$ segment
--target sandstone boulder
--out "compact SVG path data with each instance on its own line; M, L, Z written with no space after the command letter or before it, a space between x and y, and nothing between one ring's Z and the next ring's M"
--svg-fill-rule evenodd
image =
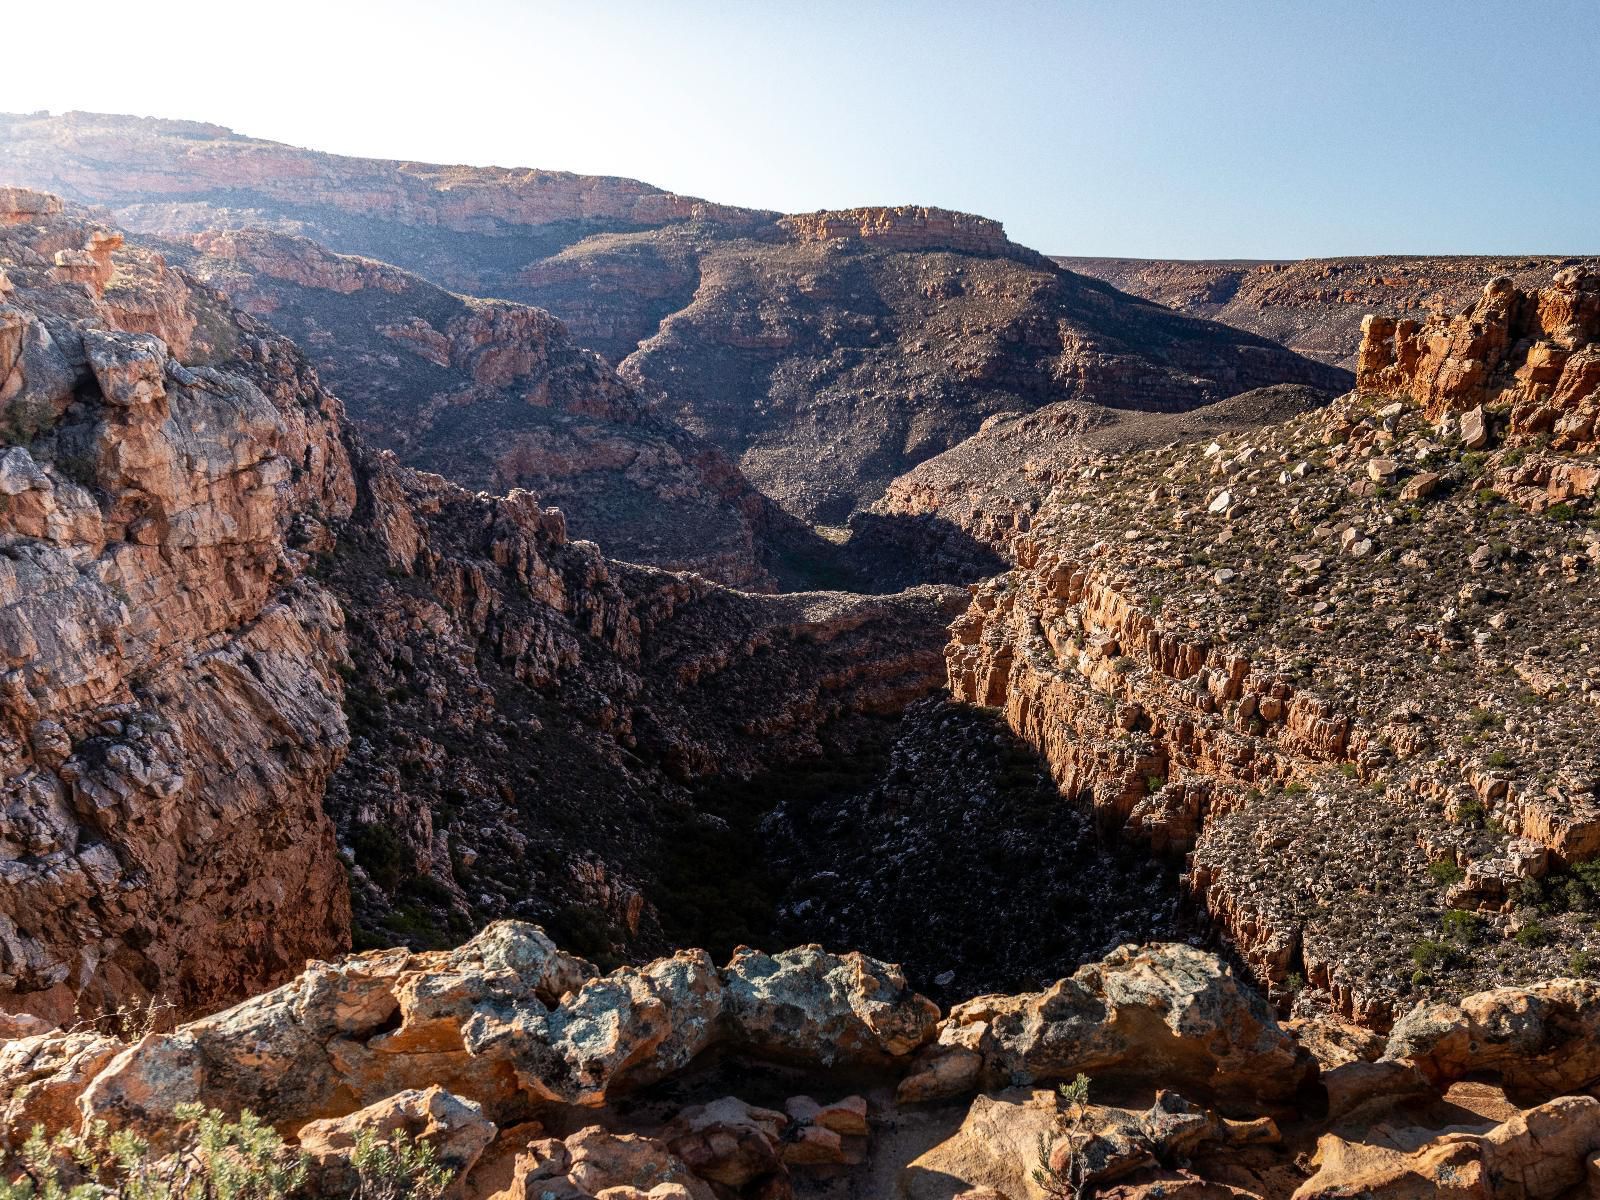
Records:
M1600 1147L1600 1100L1587 1096L1567 1096L1521 1113L1500 1124L1433 1131L1399 1126L1351 1140L1332 1133L1321 1138L1314 1161L1318 1172L1294 1193L1294 1200L1329 1200L1358 1196L1375 1200L1424 1200L1433 1196L1481 1200L1555 1200L1587 1182L1589 1160Z
M354 1160L358 1139L365 1132L384 1142L401 1133L410 1141L431 1146L438 1164L452 1173L452 1191L459 1192L465 1179L496 1134L495 1124L484 1117L480 1107L436 1086L404 1091L343 1117L314 1121L302 1126L297 1135L301 1150L309 1159L308 1173L319 1193L332 1196L352 1195L359 1182Z
M1527 1102L1581 1089L1600 1079L1600 982L1559 978L1523 988L1499 988L1466 997L1458 1005L1424 1004L1412 1009L1392 1028L1385 1055L1386 1060L1415 1065L1431 1083L1440 1087L1471 1074L1488 1073L1498 1076L1509 1090Z
M1101 963L1088 965L1043 992L1008 997L986 996L955 1006L940 1027L937 1041L921 1054L897 1093L902 1101L940 1100L967 1090L1074 1077L1078 1073L1152 1079L1171 1087L1222 1097L1285 1101L1311 1076L1311 1059L1279 1025L1262 998L1238 981L1217 956L1179 944L1118 948Z

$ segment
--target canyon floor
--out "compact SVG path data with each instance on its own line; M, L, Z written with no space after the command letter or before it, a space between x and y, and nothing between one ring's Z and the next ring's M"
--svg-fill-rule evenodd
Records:
M11 1179L29 1130L123 1130L200 1162L193 1105L266 1121L257 1168L303 1170L307 1195L372 1195L371 1136L430 1146L459 1197L856 1198L1581 1196L1600 1187L1600 675L1594 582L1600 569L1600 275L1578 258L1130 267L1036 255L984 218L913 206L781 216L680 197L634 181L321 156L200 124L72 114L1 118L0 213L0 1043L0 1140Z

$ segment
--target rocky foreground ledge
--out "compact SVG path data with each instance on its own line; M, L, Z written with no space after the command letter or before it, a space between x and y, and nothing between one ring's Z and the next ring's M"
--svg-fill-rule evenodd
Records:
M1600 1074L1600 984L1569 980L1483 993L1453 1005L1420 1006L1400 1020L1387 1041L1330 1017L1286 1025L1214 955L1183 945L1126 946L1039 993L976 998L942 1015L888 963L808 946L770 955L743 948L721 969L699 950L602 975L527 923L498 922L453 952L378 951L311 965L294 981L227 1010L135 1041L84 1028L59 1030L30 1015L0 1018L0 1129L13 1151L35 1124L62 1130L99 1122L138 1133L159 1149L182 1104L258 1114L307 1156L312 1194L347 1195L361 1131L402 1131L433 1146L458 1195L474 1197L721 1200L815 1195L1032 1200L1065 1185L1113 1196L1567 1196L1600 1182L1600 1100L1584 1091ZM1087 1101L1044 1089L1086 1076Z

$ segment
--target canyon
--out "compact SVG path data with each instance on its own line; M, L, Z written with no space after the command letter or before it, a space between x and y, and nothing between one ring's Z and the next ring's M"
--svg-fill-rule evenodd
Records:
M359 1139L378 1129L432 1146L459 1197L845 1198L1581 1196L1600 1186L1599 758L1593 584L1600 567L1600 272L1572 258L1287 264L1273 285L1151 268L1108 283L1010 242L997 221L918 205L780 215L685 198L624 179L337 158L192 123L73 114L1 120L0 187L0 866L0 1148L16 1150L33 1127L137 1130L159 1148L188 1135L184 1104L261 1117L322 1196L364 1188Z

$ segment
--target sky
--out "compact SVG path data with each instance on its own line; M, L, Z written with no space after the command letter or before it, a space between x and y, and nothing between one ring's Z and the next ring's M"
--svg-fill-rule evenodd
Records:
M337 153L622 175L719 202L791 211L896 203L934 204L1002 219L1014 240L1053 254L1270 258L1389 253L1597 253L1600 244L1600 0L1055 0L716 2L709 0L204 0L75 0L68 7L20 3L5 15L6 63L0 74L0 112L79 109L215 121L244 133Z

